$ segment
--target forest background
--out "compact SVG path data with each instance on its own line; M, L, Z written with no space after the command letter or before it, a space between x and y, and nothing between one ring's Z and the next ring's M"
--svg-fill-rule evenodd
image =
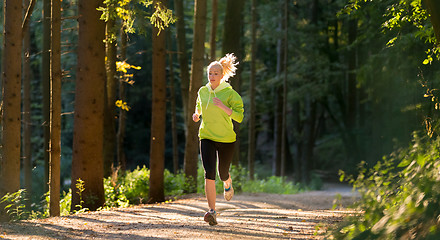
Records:
M233 164L246 167L250 176L286 176L291 180L308 184L314 178L337 179L339 170L355 174L361 161L371 166L396 149L410 145L414 131L427 129L430 136L436 136L433 121L437 104L432 91L438 82L439 67L435 59L434 36L431 23L427 18L403 20L399 17L421 5L419 1L404 1L403 7L393 9L393 1L377 1L350 15L342 11L350 2L340 0L286 1L245 0L209 1L59 1L59 15L55 15L57 1L32 1L13 7L13 1L3 3L5 11L2 56L3 90L1 194L16 191L21 187L31 189L37 199L48 191L54 156L60 155L59 190L76 189L76 179L82 178L91 196L102 191L102 178L112 175L112 167L125 171L144 165L151 169L152 201L163 201L163 170L182 171L188 176L197 177L197 126L187 117L192 110L197 89L206 83L205 67L213 60L231 52L235 53L240 63L238 75L231 79L232 86L242 95L245 105L245 119L236 128L239 133L239 145ZM52 90L57 76L60 80L58 101ZM57 125L52 125L53 116L59 116L59 140L55 140ZM95 210L103 203L98 201L89 201L88 207ZM59 52L54 50L56 30L59 29ZM19 51L9 52L11 43ZM76 202L82 201L78 194L73 194ZM59 115L53 112L58 103Z

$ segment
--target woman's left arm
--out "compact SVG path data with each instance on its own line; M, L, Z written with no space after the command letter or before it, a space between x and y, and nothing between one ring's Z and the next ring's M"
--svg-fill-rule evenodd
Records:
M216 98L214 98L214 104L220 108L224 111L235 121L239 123L241 123L244 117L244 113L243 102L241 96L237 93L235 92L228 101L228 105L231 107L226 106L220 99Z
M232 95L232 97L229 102L230 106L231 106L232 112L230 116L233 120L239 123L241 123L244 117L244 107L243 102L241 97L238 93L234 92L236 93Z
M228 114L230 117L233 112L233 110L225 105L219 98L215 97L216 98L213 98L214 105L215 105L220 108L227 114Z

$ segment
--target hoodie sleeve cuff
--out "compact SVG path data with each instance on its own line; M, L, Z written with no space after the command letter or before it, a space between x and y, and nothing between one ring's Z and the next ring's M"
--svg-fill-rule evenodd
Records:
M244 116L243 113L235 112L237 111L232 111L232 113L230 117L235 121L239 123L241 123L243 119Z

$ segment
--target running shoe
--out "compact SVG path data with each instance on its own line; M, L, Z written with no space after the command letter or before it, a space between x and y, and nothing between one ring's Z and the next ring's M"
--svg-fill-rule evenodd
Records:
M234 194L234 190L232 186L232 182L229 187L229 188L226 189L225 187L224 192L224 197L226 201L230 201L232 198Z
M216 217L217 213L213 209L209 210L209 211L205 213L204 217L204 221L210 223L208 224L212 226L217 225Z

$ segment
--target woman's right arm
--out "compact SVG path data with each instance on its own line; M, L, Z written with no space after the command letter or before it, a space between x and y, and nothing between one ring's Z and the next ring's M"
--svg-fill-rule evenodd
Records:
M200 121L201 109L201 103L200 96L199 93L196 101L196 106L195 111L192 116L193 121L196 122Z
M198 122L200 119L201 112L200 114L199 109L195 109L197 110L195 112L192 116L194 122Z

